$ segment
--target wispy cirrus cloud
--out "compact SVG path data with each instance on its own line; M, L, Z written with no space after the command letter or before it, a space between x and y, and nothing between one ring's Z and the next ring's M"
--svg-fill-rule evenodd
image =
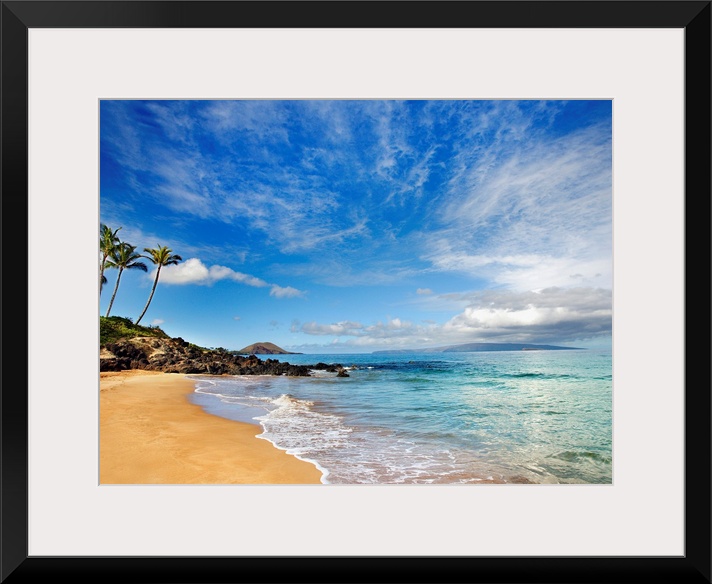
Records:
M329 306L360 305L360 310L314 320L313 313L279 314L287 322L295 316L311 323L297 326L296 333L367 347L367 343L427 344L526 336L526 331L573 338L575 326L589 335L606 335L605 311L598 326L572 293L570 306L544 307L540 296L532 307L517 309L507 305L514 295L546 290L610 290L612 283L612 138L610 103L590 101L364 100L281 100L169 101L117 101L102 106L102 218L124 226L126 239L140 246L166 245L189 260L162 273L165 283L206 285L227 281L266 289L265 298L305 298L307 290L312 307L328 297ZM498 294L495 307L463 294L436 294L432 290L469 290L482 287ZM373 307L386 307L397 316L376 322Z
M364 246L397 253L396 247L416 228L423 243L441 239L457 245L459 254L520 255L535 240L548 249L570 250L611 217L599 203L610 194L610 129L593 127L557 138L532 130L532 119L554 119L557 105L533 105L525 115L518 102L405 102L396 100L353 102L323 101L305 102L241 101L196 102L189 106L149 102L147 107L164 140L159 141L122 123L120 136L124 167L140 175L143 192L179 214L233 224L244 223L247 229L260 231L268 245L288 254L314 252L328 258ZM423 190L431 179L447 186L445 191L435 188ZM448 262L432 263L438 269L450 270ZM204 145L219 142L221 153ZM305 131L313 139L302 147ZM393 204L401 210L396 215L391 211ZM312 126L325 133L322 139ZM354 188L363 191L353 198ZM303 172L311 164L313 172Z
M122 159L125 172L135 177L140 193L181 216L245 226L246 230L261 232L267 244L287 253L329 248L367 232L365 215L351 205L345 206L342 193L333 190L320 172L304 174L302 157L289 150L289 131L282 102L210 102L195 114L206 121L206 129L178 132L164 106L149 103L149 109L162 112L151 121L160 127L160 138L145 133L131 136L134 147ZM216 141L220 143L221 155L205 148L205 142ZM274 150L266 151L261 141L269 137L279 146ZM111 136L106 142L114 142Z
M484 250L480 253L470 255L470 250L459 245L454 240L440 240L433 243L429 252L424 256L436 271L465 273L485 279L497 285L509 287L516 290L530 290L551 286L567 287L587 285L606 287L610 288L612 281L612 267L609 255L604 253L602 249L594 249L590 254L587 250L569 257L527 253L507 255L498 255L497 250ZM491 255L486 252L491 251Z
M289 134L287 128L287 112L279 101L268 100L216 100L208 103L200 112L200 116L204 124L217 136L224 142L231 143L237 137L260 143L267 141L274 142L285 142L289 140Z
M612 220L610 129L600 126L555 139L529 139L525 145L508 146L496 155L489 153L480 161L462 162L465 169L451 179L446 203L438 208L438 227L431 232L427 247L421 256L438 271L471 273L517 289L571 285L570 275L579 274L593 285L611 286Z
M344 321L328 324L320 324L313 321L299 325L299 323L293 323L292 328L292 332L303 332L310 335L323 335L346 336L358 336L363 333L364 327L359 322L349 321Z

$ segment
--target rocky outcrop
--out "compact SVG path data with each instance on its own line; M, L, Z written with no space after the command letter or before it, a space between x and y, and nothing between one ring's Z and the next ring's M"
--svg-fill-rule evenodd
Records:
M349 377L349 375L344 367L340 364L328 364L321 362L311 365L307 366L313 370L320 370L335 373L337 373L337 377Z
M100 371L117 371L134 369L186 374L233 375L265 375L310 376L310 369L320 368L315 366L294 365L274 359L261 360L254 355L244 356L232 354L223 349L209 350L200 348L190 344L180 338L167 339L147 337L135 337L104 345L100 353ZM316 364L332 368L327 370L336 372L338 376L348 376L341 365Z

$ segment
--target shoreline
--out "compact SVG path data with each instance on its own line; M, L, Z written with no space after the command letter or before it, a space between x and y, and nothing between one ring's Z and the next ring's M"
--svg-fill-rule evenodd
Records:
M139 370L100 373L100 420L99 453L100 484L248 484L257 485L280 484L321 484L322 472L313 464L286 453L267 440L256 437L263 431L260 425L230 420L205 412L202 407L188 400L196 385L183 375Z

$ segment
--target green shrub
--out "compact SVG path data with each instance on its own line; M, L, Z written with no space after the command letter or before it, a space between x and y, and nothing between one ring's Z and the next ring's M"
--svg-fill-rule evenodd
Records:
M104 345L108 343L115 342L123 338L141 336L164 338L171 338L159 327L154 325L147 327L134 324L131 318L114 316L108 317L100 317L100 345Z

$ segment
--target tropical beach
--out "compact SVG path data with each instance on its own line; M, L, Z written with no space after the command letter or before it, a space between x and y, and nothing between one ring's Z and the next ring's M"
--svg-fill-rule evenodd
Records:
M99 342L101 484L612 484L613 478L612 259L612 101L603 100L100 100Z
M210 415L188 401L187 395L194 391L194 383L181 375L147 371L129 370L118 372L102 372L100 383L100 484L319 484L321 475L314 465L298 459L255 437L262 431L258 425L237 422Z
M247 356L192 346L181 339L131 334L166 335L155 328L131 326L114 317L101 319L103 335L129 331L120 341L103 344L100 359L100 480L102 484L458 484L611 483L612 474L611 352L552 346L484 343L435 348L422 351L337 355L347 366L333 360L334 356L302 354Z

